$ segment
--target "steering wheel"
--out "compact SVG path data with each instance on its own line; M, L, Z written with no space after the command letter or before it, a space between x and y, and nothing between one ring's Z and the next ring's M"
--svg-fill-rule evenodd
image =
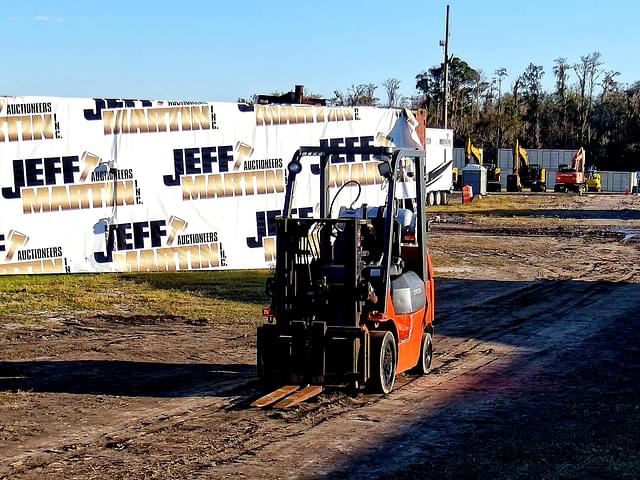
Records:
M355 199L351 204L349 208L351 209L360 197L362 190L361 184L355 180L349 180L342 185L334 197L330 205L328 213L328 218L332 218L332 210L335 202L338 197L345 187L352 184L358 186L358 193Z

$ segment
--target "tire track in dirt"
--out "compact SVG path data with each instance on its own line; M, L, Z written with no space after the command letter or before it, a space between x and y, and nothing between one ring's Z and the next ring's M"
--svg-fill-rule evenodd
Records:
M14 443L0 444L0 476L7 474L12 478L20 474L27 475L33 469L79 457L127 440L172 427L188 418L195 412L220 410L228 407L230 399L240 386L256 383L254 378L239 374L238 365L242 365L251 350L241 343L237 348L228 348L237 340L243 341L244 337L217 329L195 332L187 326L173 325L170 333L150 325L142 325L146 330L132 333L129 328L119 333L102 324L91 327L90 341L85 335L75 333L75 329L58 331L46 342L51 356L30 360L3 361L1 366L4 371L11 370L12 363L20 365L35 365L30 375L37 375L41 362L50 365L61 364L60 368L46 369L54 372L41 387L42 391L27 394L27 402L36 402L55 397L55 407L62 413L57 422L49 422L46 429L22 439L19 446ZM172 355L187 357L187 349L181 350L181 344L193 346L195 341L212 345L212 334L219 345L226 345L226 351L214 357L209 356L205 364L181 364L176 372L186 371L187 378L180 378L178 383L183 383L191 378L195 384L177 388L168 396L154 398L155 382L163 381L164 375L155 380L152 376L162 372L163 363L154 360L168 354L144 349L138 351L140 357L155 368L150 374L148 387L145 378L139 380L134 376L132 382L136 389L152 388L147 395L133 396L95 394L89 386L88 394L61 393L69 386L73 392L77 375L69 371L65 364L92 363L108 366L112 362L118 364L118 352L104 346L120 344L120 340L136 344L133 339L149 342L149 337L171 337L168 342L175 342L169 349ZM118 367L103 368L101 382L117 382L117 378L109 377L118 371ZM83 423L66 423L65 416L84 410ZM112 405L110 411L103 411L103 417L87 415L94 409ZM15 347L29 351L23 339L17 339ZM40 337L36 335L33 340L39 350ZM205 378L192 378L188 375L206 374ZM37 423L45 420L40 415L32 420ZM90 352L81 353L88 345L93 345ZM213 359L237 363L214 363ZM4 356L11 356L9 343ZM131 361L133 368L140 363ZM73 354L72 361L64 359ZM189 373L189 368L194 368L194 374ZM105 385L104 391L109 392L110 388ZM20 424L30 421L26 417ZM131 387L121 387L124 392ZM26 416L32 416L27 408Z
M258 465L269 465L274 447L285 452L301 442L315 444L327 435L323 426L327 424L334 433L330 438L342 449L355 447L344 440L338 441L334 430L349 429L344 425L345 417L357 423L373 423L378 436L390 435L385 417L395 418L394 411L401 412L401 419L408 419L422 408L436 409L444 406L452 393L452 384L459 391L469 391L478 376L501 372L522 355L535 348L535 344L521 341L523 335L539 335L545 325L553 327L550 331L555 332L554 316L543 315L541 304L527 302L528 298L550 295L557 291L559 282L519 286L517 282L509 291L486 297L481 309L473 295L464 303L452 302L443 304L441 314L444 319L465 319L463 323L471 334L464 337L438 336L441 342L436 351L434 375L424 378L400 377L398 388L390 397L364 396L351 398L341 393L326 394L315 403L306 404L292 412L267 412L237 409L233 406L246 404L246 398L257 391L244 388L242 383L229 384L209 391L203 390L202 395L222 395L225 389L240 388L239 395L214 399L208 398L164 401L152 408L127 410L99 429L77 430L44 442L50 462L72 463L74 458L91 453L95 455L96 446L110 442L122 446L154 443L154 437L162 437L173 431L180 433L186 425L216 425L215 437L220 439L213 443L204 463L216 463L214 471L201 464L202 471L219 476L229 469L237 473L239 466L248 463L247 478L252 478ZM580 291L556 297L551 307L562 314L586 306L582 299L588 292L591 305L608 292L611 288L597 283L580 285ZM42 456L44 448L43 444L27 453L7 459L14 466L13 473L18 474L27 457ZM417 409L409 406L424 397L428 391L428 404ZM47 464L46 458L39 458L35 465ZM265 479L276 472L264 471ZM500 320L496 323L486 321L486 317ZM524 306L515 314L514 305ZM535 324L527 324L527 319L536 319ZM517 341L509 340L510 336L518 337ZM386 426L381 432L378 423ZM321 449L329 447L323 441ZM136 448L128 448L135 454Z
M604 323L590 321L586 313L592 309L609 309L611 318L625 316L632 312L640 301L637 284L608 285L596 284L587 289L592 299L586 306L571 292L556 297L554 305L567 304L559 316L548 312L543 325L533 319L519 332L513 331L481 343L483 350L469 353L446 373L417 379L383 399L346 412L305 432L304 438L272 438L260 451L242 455L231 465L219 466L208 472L220 478L315 478L325 476L360 478L371 478L391 472L399 465L410 465L421 459L425 451L444 450L454 444L456 435L463 429L450 420L456 417L464 427L469 424L463 417L490 419L491 409L485 409L487 402L493 402L506 392L526 391L541 373L552 371L555 358L568 345L579 345L601 329ZM402 442L403 436L412 440Z
M567 281L507 282L498 290L488 283L475 289L466 284L463 301L455 295L460 293L455 280L439 280L437 336L433 375L421 378L400 376L397 390L387 398L364 395L354 399L342 393L328 393L292 412L244 410L249 399L259 394L252 379L190 391L198 395L220 395L215 398L180 398L156 400L153 406L131 403L103 426L73 429L51 436L6 471L14 478L35 478L44 470L49 478L75 476L85 478L185 477L222 478L312 478L323 476L369 478L393 472L398 468L421 461L425 452L443 452L455 445L458 433L476 422L488 422L494 413L493 405L505 395L525 393L528 387L546 388L557 353L568 345L574 347L594 335L603 324L593 321L591 312L614 309L610 314L623 315L631 311L633 302L639 304L637 285L608 283L623 280L638 281L637 264L617 251L618 262L607 269L606 261L587 262L562 272ZM247 353L226 352L224 357L245 361ZM574 281L571 277L590 280L597 279L604 282ZM383 460L393 456L393 466Z
M569 323L565 331L562 327L563 319L581 318L580 312L596 311L609 303L608 299L619 287L608 283L594 282L583 282L570 280L570 288L566 287L567 282L557 281L514 283L512 287L478 301L482 293L468 297L466 303L448 302L438 313L446 319L459 318L466 315L472 317L465 322L465 338L454 338L440 337L441 343L437 348L434 364L445 373L440 380L431 380L430 387L436 389L444 385L444 390L449 390L448 385L458 379L504 369L516 357L524 355L536 356L542 352L539 345L545 345L544 352L561 343L580 342L593 333L593 323L599 328L595 321L583 326L581 321ZM607 280L626 280L632 278L622 269L607 275ZM419 379L395 393L402 398L415 390L413 385L425 381ZM519 348L505 348L505 344L517 344ZM635 286L626 287L637 296ZM522 340L523 336L531 336L533 340ZM468 329L469 322L476 326ZM475 333L481 340L473 339ZM361 407L366 408L377 402ZM492 318L488 323L486 317Z
M280 444L290 442L296 443L315 431L318 426L334 421L345 415L355 412L359 420L371 418L369 414L361 412L371 406L389 400L363 396L353 400L340 393L323 397L317 404L307 404L292 413L241 411L232 413L219 411L198 419L199 424L225 424L226 428L219 428L215 433L223 439L216 444L217 451L209 455L208 460L216 462L215 476L223 471L225 463L233 466L233 472L237 471L237 465L243 463L245 457L261 457L262 450L270 448L273 443ZM453 355L454 360L446 373L434 375L430 386L433 391L448 391L451 382L460 382L468 376L474 377L478 371L489 368L494 363L497 369L506 358L511 359L518 354L518 349L506 347L486 341L476 342L471 348L468 343L458 339L441 337L455 348L466 343L459 355ZM412 386L424 380L404 376L397 394L402 398L416 389ZM532 288L519 288L522 296L527 292L540 291L540 287ZM554 290L557 285L548 285L543 289ZM190 417L190 424L195 423L196 418ZM421 387L416 393L425 395ZM562 303L567 299L559 298L557 302ZM447 351L447 355L452 355L453 351ZM492 334L497 340L500 335Z

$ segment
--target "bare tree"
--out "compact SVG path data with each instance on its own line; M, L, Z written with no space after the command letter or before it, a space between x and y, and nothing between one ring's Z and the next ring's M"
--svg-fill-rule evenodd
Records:
M494 73L498 86L498 113L500 113L501 88L502 82L508 75L506 68L502 67L498 69L494 72Z
M385 89L387 96L387 107L392 108L399 106L400 97L399 95L400 81L396 78L390 78L385 80L382 85Z
M604 101L606 97L609 93L615 92L619 90L619 84L615 77L619 76L620 72L611 70L604 72L604 77L601 83L602 88L601 101Z
M368 106L374 106L378 104L379 100L375 95L375 91L377 87L373 84L360 84L358 85L353 85L348 89L346 93L336 90L333 97L330 102L332 105L339 106L355 106L359 105Z
M564 101L566 94L567 83L568 77L568 72L570 68L569 64L567 62L567 58L563 57L560 57L554 60L555 64L553 68L553 72L555 76L556 80L556 92L560 99Z
M498 104L497 109L498 113L497 118L496 143L496 151L498 151L500 147L501 143L502 117L502 110L501 106L502 100L502 83L505 77L509 76L508 75L506 68L502 67L495 70L494 75L495 75L494 80L497 84L498 92Z
M574 65L573 69L578 79L578 84L580 107L580 137L579 139L581 143L585 142L590 143L591 138L591 134L589 126L589 120L593 103L593 92L597 79L602 73L601 65L602 67L601 54L598 52L594 52L586 56L581 56L581 62Z
M563 142L566 142L568 138L569 127L567 117L567 85L569 74L571 67L568 62L566 57L559 57L554 60L553 72L555 77L556 85L555 93L559 101L560 113L560 122Z

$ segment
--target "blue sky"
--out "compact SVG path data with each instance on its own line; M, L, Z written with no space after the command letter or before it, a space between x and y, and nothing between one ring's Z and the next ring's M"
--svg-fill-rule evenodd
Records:
M345 90L352 84L371 83L379 85L387 78L400 78L402 94L415 94L415 74L442 61L442 51L437 42L444 37L445 4L451 4L451 52L490 77L497 68L505 66L510 74L504 85L508 87L530 62L545 66L545 87L553 87L552 68L555 57L567 57L572 64L591 51L601 51L605 69L619 71L622 83L640 80L640 63L637 59L640 43L640 1L565 0L525 2L501 0L430 0L397 2L329 0L310 2L281 0L263 1L144 1L0 0L0 27L3 39L1 60L0 95L46 95L84 97L96 96L188 100L234 101L239 97L292 89L294 84L304 84L306 89L331 98L334 89ZM378 94L384 97L381 85Z

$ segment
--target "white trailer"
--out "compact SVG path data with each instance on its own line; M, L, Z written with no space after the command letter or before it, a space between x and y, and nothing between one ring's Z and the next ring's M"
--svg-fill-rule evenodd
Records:
M426 128L425 141L425 152L427 204L430 206L435 205L444 205L448 204L449 196L453 189L453 130L449 129L444 129Z

